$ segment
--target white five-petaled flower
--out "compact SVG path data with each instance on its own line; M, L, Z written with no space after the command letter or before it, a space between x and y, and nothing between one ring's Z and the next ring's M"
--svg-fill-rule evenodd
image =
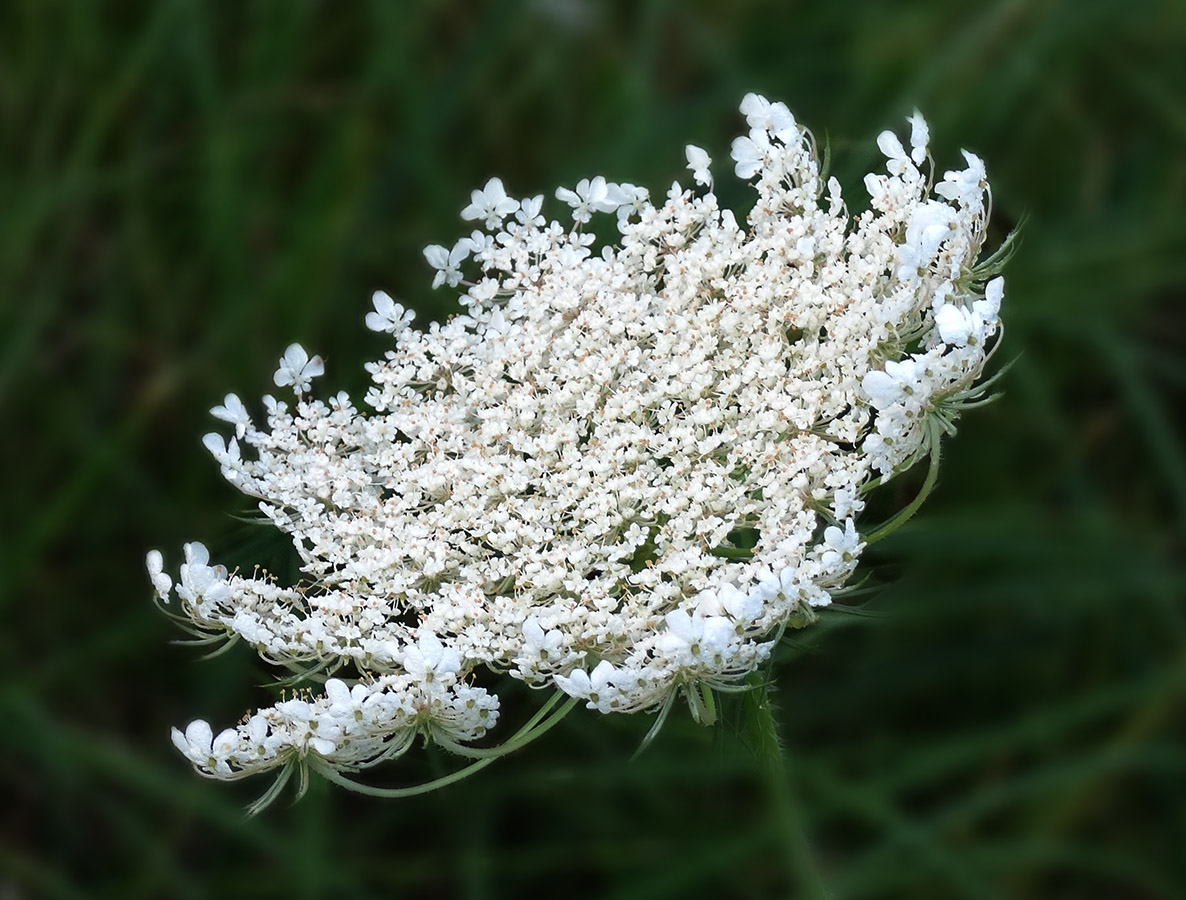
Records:
M163 556L158 550L151 550L146 557L146 566L152 583L158 597L163 600L169 595L173 583L172 578L163 572Z
M235 428L235 437L241 440L251 425L251 420L244 405L238 396L233 393L228 393L224 399L223 404L213 407L210 412L214 417L232 424Z
M418 682L432 683L444 677L456 675L460 671L461 658L455 649L445 646L436 635L430 632L423 632L416 643L409 645L405 650L403 663L405 671Z
M592 179L583 179L578 182L574 190L559 187L555 193L555 197L573 208L573 218L576 223L587 223L595 212L615 212L626 200L618 185L609 183L601 176L597 176Z
M1004 277L996 276L985 285L985 298L980 301L974 301L973 305L985 320L995 320L998 316L1004 292Z
M982 160L966 150L962 152L968 165L966 169L945 172L943 180L935 186L935 193L945 199L954 201L964 208L978 208L987 186L985 169Z
M385 332L397 335L407 328L415 317L414 311L405 308L400 304L396 302L384 291L375 291L372 296L374 311L367 314L365 318L365 324L371 330L379 332Z
M360 682L351 687L341 680L336 678L330 678L325 681L326 696L330 704L329 712L333 716L344 719L360 719L363 714L363 704L371 696L371 692L366 685Z
M554 675L554 682L565 693L571 696L588 700L587 707L593 709L605 704L617 690L614 684L615 668L608 660L602 660L594 668L591 673L579 668L566 675Z
M836 526L829 526L825 529L823 549L821 556L821 564L830 567L836 567L855 562L862 546L859 535L855 528L855 522L848 518L843 529Z
M556 629L545 631L536 616L529 616L525 621L523 626L524 644L524 655L529 661L555 659L562 655L563 649L563 633Z
M748 180L758 173L764 167L772 151L772 147L765 130L755 128L751 131L749 136L738 137L732 142L731 155L735 162L735 174L739 178Z
M617 198L619 202L617 209L617 215L620 223L625 221L631 217L640 213L646 208L650 192L645 188L628 183L617 184Z
M929 127L919 111L916 108L907 120L911 126L910 142L911 146L911 159L916 166L922 164L926 157L929 140Z
M956 346L974 345L984 339L986 324L980 314L975 310L948 303L942 306L935 314L935 322L938 333L943 342Z
M887 360L884 370L869 370L862 380L862 387L874 407L879 410L885 410L898 404L907 403L911 401L922 402L926 396L925 378L917 362L909 360Z
M517 211L520 207L520 202L507 196L501 179L496 177L488 180L484 189L471 191L471 203L462 210L461 217L465 220L484 220L485 227L492 230L498 228L506 216Z
M738 627L748 627L760 614L763 604L762 594L758 591L744 592L734 585L727 583L722 586L716 597L716 604L705 614L710 615L723 613L729 615Z
M727 649L729 644L736 636L736 629L731 621L721 616L704 616L679 609L667 614L664 618L665 629L657 646L678 666L694 665L713 658Z
M749 93L742 100L740 110L746 117L747 123L751 128L765 131L783 140L792 139L796 128L796 122L786 105L781 102L772 102L757 94Z
M341 727L327 711L299 697L276 704L276 709L285 719L293 734L295 748L303 757L309 750L323 757L331 756L337 748L336 742L342 735Z
M222 435L215 432L204 434L203 444L219 463L228 466L233 466L239 462L241 458L238 440L233 437L227 442Z
M432 283L433 289L438 288L442 284L452 287L456 286L461 280L460 264L466 260L470 254L472 246L469 239L462 239L450 250L440 245L430 245L424 248L423 254L430 266L437 270Z
M194 765L208 774L216 776L228 776L232 774L228 759L238 746L238 732L234 729L225 729L216 736L208 723L202 720L195 720L188 725L184 733L174 727L171 733L173 743Z
M898 136L893 131L887 130L880 133L877 138L878 147L891 163L901 163L910 161ZM895 169L891 167L891 173L895 173Z
M695 182L711 189L712 185L712 178L710 170L711 160L706 151L699 147L688 144L685 149L688 167L692 171Z
M542 195L523 199L515 218L522 224L530 228L538 228L546 225L546 219L541 213L544 199Z
M301 393L309 389L313 378L324 374L324 364L320 356L310 357L300 344L294 343L287 348L273 377L276 387L291 386L296 393Z

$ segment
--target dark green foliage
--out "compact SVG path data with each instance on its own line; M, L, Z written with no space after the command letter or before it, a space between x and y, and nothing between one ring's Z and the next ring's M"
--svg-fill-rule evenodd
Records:
M1186 895L1186 541L1186 458L1182 422L1186 367L1186 9L1181 2L1082 0L809 4L535 1L526 3L14 0L0 6L0 473L0 896L66 898L577 896L640 898L824 896L847 898L1171 898ZM598 173L662 189L683 172L685 141L709 149L723 202L745 205L748 191L728 176L727 142L741 127L735 106L748 89L781 99L832 148L832 165L854 204L879 130L922 108L940 170L966 145L986 159L995 194L994 246L1028 213L1021 243L1007 268L1005 360L1021 353L995 404L969 414L944 450L940 481L920 515L868 553L875 591L848 601L878 615L831 613L787 638L786 661L773 670L774 730L745 724L767 696L717 695L719 725L702 729L677 705L648 751L628 763L650 722L576 712L545 738L462 784L408 801L367 801L315 782L302 802L245 822L242 809L267 785L202 782L170 747L168 727L199 715L224 724L267 697L267 673L244 646L203 664L150 602L143 552L159 546L175 566L183 540L205 540L217 558L293 577L293 556L274 530L237 523L252 507L222 481L199 441L224 393L261 396L284 346L298 340L329 364L319 389L360 391L384 341L362 326L371 290L383 287L430 319L449 311L447 295L431 293L421 247L455 240L469 191L496 173L520 196ZM417 751L375 779L408 784L448 772L451 759ZM874 496L869 522L884 521L919 491L922 469ZM510 691L508 721L524 721L537 697Z

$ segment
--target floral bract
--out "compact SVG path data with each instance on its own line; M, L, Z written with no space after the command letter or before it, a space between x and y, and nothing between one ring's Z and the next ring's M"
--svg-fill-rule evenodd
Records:
M202 720L174 733L174 743L203 774L227 779L297 763L335 776L400 754L421 734L459 753L483 758L493 752L473 745L498 724L499 698L473 680L485 668L576 699L603 713L664 710L675 693L734 688L766 661L782 628L807 624L852 575L868 537L858 525L866 490L934 453L958 413L983 395L977 383L997 326L1003 284L992 265L977 265L989 212L985 169L975 155L933 184L926 122L913 115L908 149L889 131L878 138L886 170L864 178L872 207L852 218L835 179L822 174L813 139L784 106L751 94L741 104L751 130L731 147L737 177L753 180L758 197L744 227L716 199L707 151L685 149L696 189L675 185L656 203L642 188L595 177L556 191L572 224L545 220L542 197L515 201L496 178L474 193L461 216L481 227L452 247L427 247L435 286L464 284L463 313L420 332L390 295L376 292L367 327L392 335L393 349L366 367L374 380L361 409L344 393L322 402L308 393L324 364L297 344L285 351L274 380L294 398L265 397L259 423L233 393L212 411L233 430L204 439L226 477L293 541L306 579L293 586L212 566L202 544L189 544L175 585L154 550L147 562L164 607L205 637L243 640L270 663L328 677L322 694L284 700L217 734ZM617 243L599 248L581 225L602 214L616 221ZM503 746L518 747L552 720L539 717Z

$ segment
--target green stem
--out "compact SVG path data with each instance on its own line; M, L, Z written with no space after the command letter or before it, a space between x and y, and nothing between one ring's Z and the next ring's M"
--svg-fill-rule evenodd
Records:
M419 795L450 785L480 771L496 760L541 736L561 721L578 702L576 698L570 698L558 709L548 717L548 713L562 695L557 692L517 733L500 746L486 751L478 751L466 748L472 754L480 752L487 754L468 766L429 782L402 788L388 788L376 787L353 781L314 757L310 757L310 765L327 781L357 793L380 798L395 799ZM446 745L461 746L449 741Z
M311 762L312 767L326 780L356 793L375 797L391 799L408 797L426 793L461 780L484 768L494 761L494 758L487 758L476 762L439 779L405 788L380 788L353 781L343 776L330 766L316 761Z
M247 808L247 814L249 818L256 816L271 804L278 796L292 774L295 764L291 762L286 764L267 791Z
M781 745L767 687L757 687L747 694L747 707L755 753L759 761L763 780L774 805L774 812L792 877L799 885L800 891L798 895L809 900L828 900L833 896L828 889L811 850L802 811L802 807L789 771L787 754Z
M919 493L911 503L875 530L864 535L865 544L872 544L887 536L910 520L922 505L935 485L939 470L941 437L940 426L935 419L930 419L927 426L930 443L930 459L928 472Z
M470 748L447 739L436 738L437 742L459 755L477 759L495 759L508 754L532 741L550 729L568 714L578 701L572 697L544 723L539 724L563 695L556 691L534 716L511 737L499 746L491 748Z

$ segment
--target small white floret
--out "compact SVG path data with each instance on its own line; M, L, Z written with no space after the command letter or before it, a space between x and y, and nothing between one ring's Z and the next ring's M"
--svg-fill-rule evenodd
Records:
M465 220L483 220L486 227L492 230L498 228L504 218L520 208L519 201L509 198L500 179L495 177L490 179L482 190L474 190L471 194L471 203L461 211L461 217Z
M738 137L733 141L731 149L731 157L735 162L735 174L739 178L748 180L758 173L764 166L771 148L767 137L764 131L753 130L749 136Z
M696 182L709 188L712 186L712 178L710 170L711 160L706 151L699 147L688 144L685 149L688 167L693 173L693 177Z
M911 146L911 158L915 165L921 165L926 158L929 139L929 128L925 120L916 108L907 120L911 126L910 142Z
M935 323L942 341L952 346L963 346L967 344L969 337L975 333L975 322L970 311L949 303L942 306L935 316Z
M384 291L375 291L372 296L374 311L367 314L365 318L365 324L370 330L398 335L409 326L415 316L414 311L406 309L400 304L396 302Z
M228 393L224 399L223 404L213 407L210 412L214 417L235 425L235 436L240 439L244 437L247 430L251 425L251 419L244 405L238 396L233 393Z
M462 239L451 250L439 245L430 245L424 248L423 254L427 262L437 271L432 284L434 289L446 284L450 287L456 286L461 280L460 264L467 259L471 251L472 245L468 239Z
M576 223L587 223L595 212L615 212L622 203L622 194L617 190L618 186L607 183L604 177L598 175L592 179L581 179L573 190L558 187L555 193L556 197L573 208L573 218Z
M155 591L162 600L167 599L172 587L172 578L163 572L163 556L158 550L151 550L146 557L146 567Z
M294 343L287 348L273 377L274 382L278 387L291 386L296 393L301 393L309 389L312 379L324 373L324 364L320 356L310 357L300 344Z

